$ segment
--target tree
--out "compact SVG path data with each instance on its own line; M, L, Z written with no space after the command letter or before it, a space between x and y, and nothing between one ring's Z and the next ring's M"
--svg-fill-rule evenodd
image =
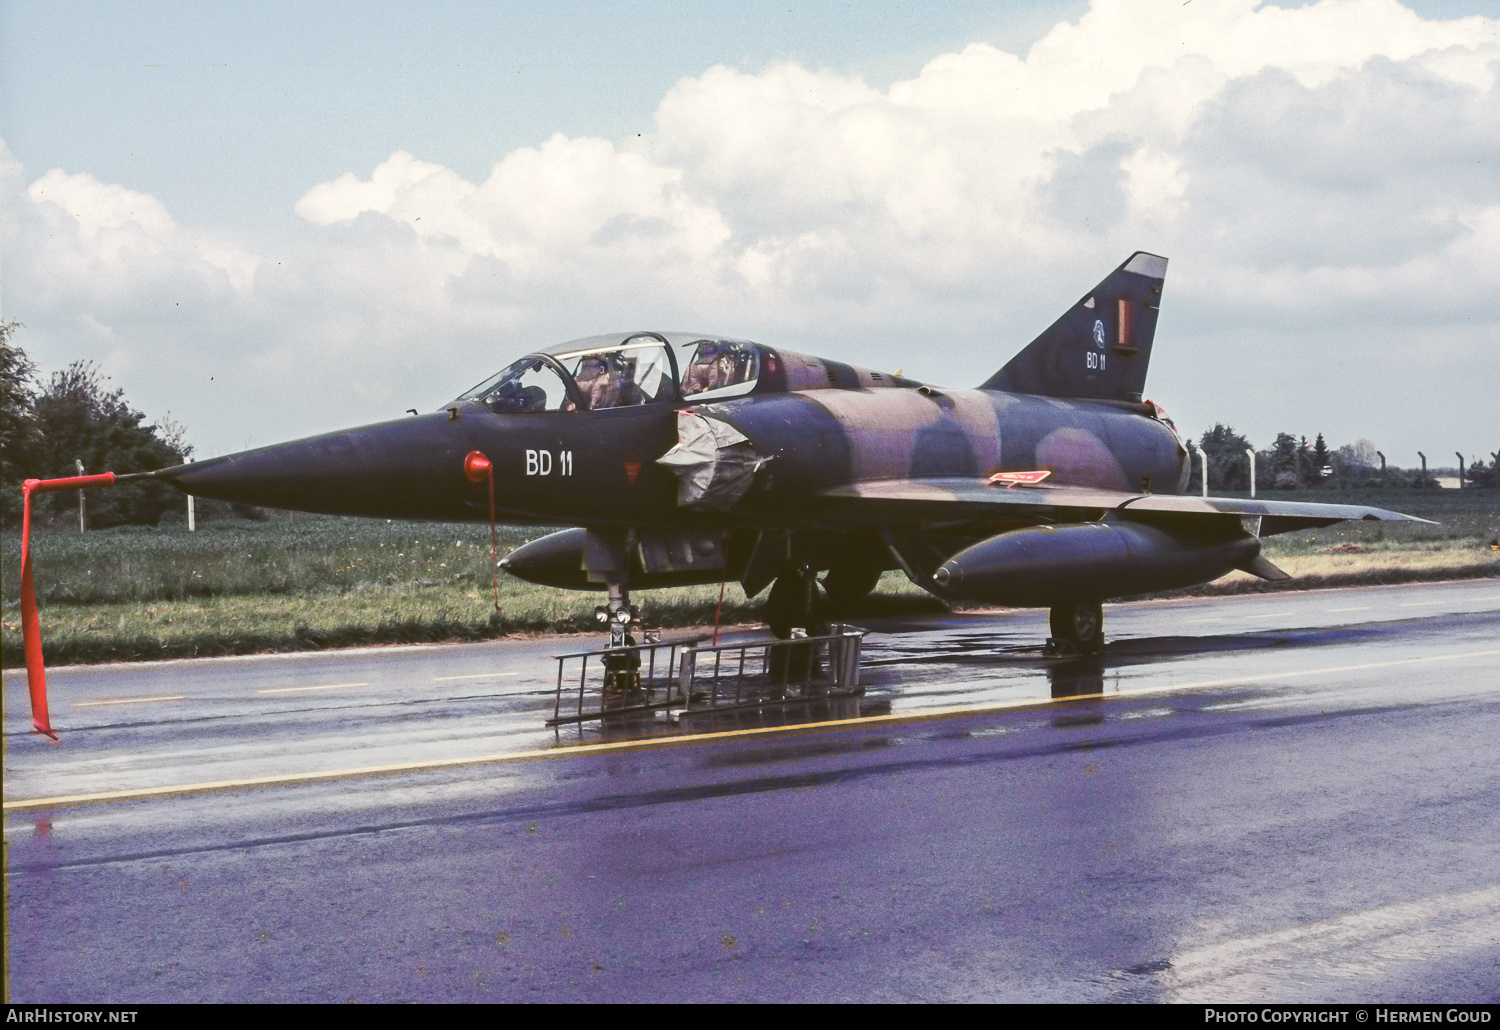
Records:
M1358 440L1352 445L1342 445L1332 454L1332 462L1342 486L1381 486L1379 460L1374 443L1364 438Z
M1471 459L1467 466L1466 473L1466 486L1473 487L1491 487L1500 486L1500 460L1492 461L1487 465L1484 461L1477 459Z
M1296 451L1296 468L1297 484L1299 488L1317 481L1317 474L1312 464L1312 451L1307 437L1301 436Z
M86 472L139 472L181 463L191 451L183 439L183 427L166 419L162 427L143 425L144 415L127 404L120 389L108 390L96 364L77 361L38 387L35 366L14 340L20 322L0 322L0 517L9 528L19 524L22 505L21 484L25 478L51 478L76 475L75 460L82 460ZM163 512L181 503L180 494L162 483L125 484L89 495L89 525L99 528L125 523L155 524ZM76 510L75 493L39 494L34 500L34 516L39 522L70 520Z
M13 341L14 332L23 325L14 321L0 321L0 520L7 526L18 524L22 505L20 487L25 474L23 470L24 456L32 451L35 434L34 391L36 366Z
M63 371L53 373L33 402L37 437L27 472L41 479L77 474L75 461L82 460L85 473L146 471L183 462L187 447L162 440L155 425L141 425L145 415L126 404L122 389L106 390L101 372L93 362L77 361ZM178 505L180 495L162 483L132 483L92 493L89 499L89 524L97 529L120 524L156 524L163 512ZM48 495L45 512L56 515L73 504L73 495Z
M1379 460L1379 453L1374 443L1366 438L1362 438L1355 441L1353 445L1346 445L1350 450L1355 461L1374 470Z
M1331 467L1330 452L1320 431L1316 437L1310 457L1311 466L1306 471L1306 482L1310 484L1316 484L1322 481L1325 475L1324 470Z
M1248 440L1228 426L1216 423L1213 428L1202 435L1198 445L1207 456L1209 489L1213 491L1249 489L1249 466L1246 451L1251 446Z
M1300 477L1298 473L1298 442L1296 437L1287 433L1279 433L1266 455L1271 479L1270 485L1278 489L1294 489L1300 485Z

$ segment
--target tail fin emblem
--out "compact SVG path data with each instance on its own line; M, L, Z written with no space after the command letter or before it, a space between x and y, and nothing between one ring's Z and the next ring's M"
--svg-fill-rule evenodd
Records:
M1101 349L1105 348L1106 344L1106 332L1103 320L1096 319L1093 328L1093 336L1096 346Z

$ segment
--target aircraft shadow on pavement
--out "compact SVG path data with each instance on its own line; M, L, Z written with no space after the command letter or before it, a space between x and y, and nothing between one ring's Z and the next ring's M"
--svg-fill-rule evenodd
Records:
M1285 648L1369 642L1389 637L1393 623L1374 626L1296 629L1266 633L1156 636L1108 640L1100 657L1108 667L1143 664L1173 658L1213 653L1270 650ZM934 644L929 654L900 641L900 652L879 660L881 664L1008 664L1023 665L1064 662L1072 659L1047 653L1043 645L1011 645L1012 634L970 633L948 638Z
M1047 674L1053 698L1081 697L1103 693L1105 679L1111 670L1201 655L1251 652L1377 642L1401 631L1401 623L1396 622L1354 627L1326 627L1240 634L1180 635L1127 638L1108 641L1100 655L1053 655L1039 645L1019 646L1009 643L1015 636L1009 633L964 633L935 643L928 654L901 641L891 654L872 663L884 666L932 664L993 667L1042 667ZM1448 619L1438 619L1431 628L1440 633Z

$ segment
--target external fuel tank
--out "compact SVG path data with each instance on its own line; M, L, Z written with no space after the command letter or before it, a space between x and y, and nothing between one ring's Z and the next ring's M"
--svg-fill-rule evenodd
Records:
M1253 563L1260 551L1260 539L1244 531L1238 518L1225 518L1206 525L1167 521L1148 523L1122 520L1026 527L991 537L956 553L934 573L934 580L945 592L967 599L1021 607L1047 607L1071 601L1117 597L1202 583Z

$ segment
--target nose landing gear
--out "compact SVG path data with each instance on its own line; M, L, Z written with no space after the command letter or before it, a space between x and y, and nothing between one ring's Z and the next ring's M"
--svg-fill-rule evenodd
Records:
M642 631L638 609L630 603L627 589L623 585L611 583L609 587L609 602L605 605L596 606L595 620L610 632L610 648L633 647ZM639 693L641 689L640 654L634 650L616 654L605 654L602 658L604 670L604 692L606 696L619 696Z

